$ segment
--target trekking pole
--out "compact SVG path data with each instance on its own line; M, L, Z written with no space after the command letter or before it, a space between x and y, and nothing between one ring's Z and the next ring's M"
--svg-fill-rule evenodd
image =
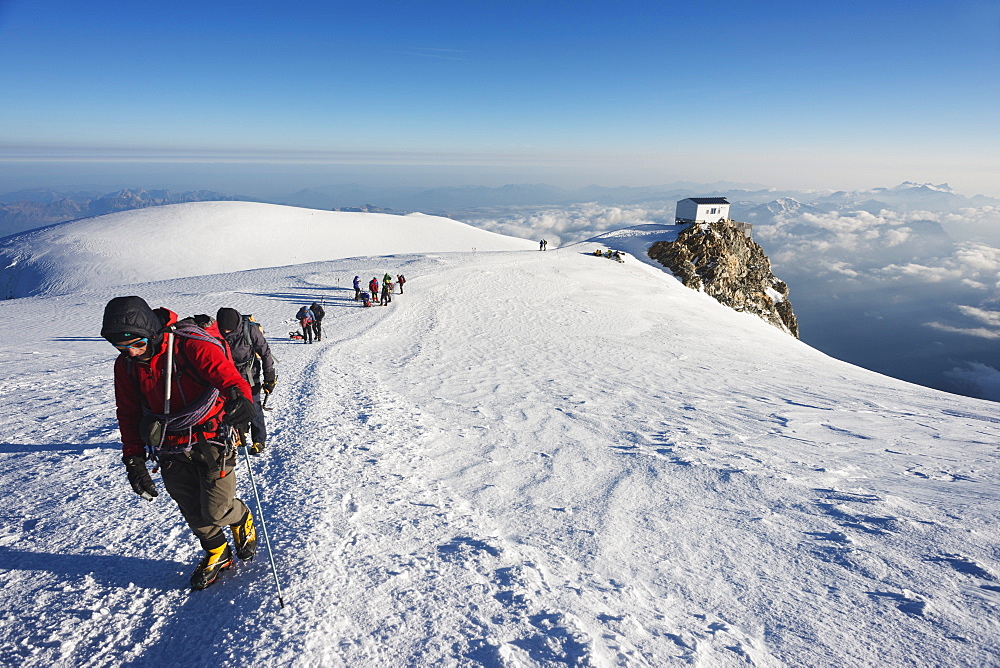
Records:
M267 532L262 509L262 506L255 480L253 475L246 435L238 432L239 442L242 446L251 485L256 501L258 512L258 517L265 544L267 549L272 572L278 596L279 605L282 610L284 606L283 599L272 549Z
M173 356L173 333L169 331L166 335L168 347L166 365L166 381L164 405L164 415L169 417L170 411L170 406L172 391L172 378Z
M165 376L164 415L165 419L169 419L172 390L173 348L173 334L171 330L166 333L167 346L166 371ZM166 421L160 431L159 445L154 449L152 445L147 447L147 456L154 461L152 472L156 474L159 470L159 464L156 458L158 448L162 446L166 436ZM153 497L144 492L140 495L148 500L152 500Z

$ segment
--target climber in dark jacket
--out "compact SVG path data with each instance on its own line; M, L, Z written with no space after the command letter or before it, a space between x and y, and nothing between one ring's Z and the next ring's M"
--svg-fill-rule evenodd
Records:
M303 341L310 345L313 341L313 333L314 331L312 326L315 320L314 314L312 312L307 306L303 306L298 311L295 317L299 322L302 329Z
M325 316L325 312L322 306L316 302L313 302L309 307L314 315L313 328L315 339L317 342L321 340L322 330L322 321Z
M276 382L276 375L273 357L260 324L242 315L235 309L224 307L218 310L216 319L220 332L228 343L232 352L234 363L251 387L256 408L256 414L251 421L251 440L250 453L259 455L265 448L267 434L261 399L261 391L268 395L274 389Z

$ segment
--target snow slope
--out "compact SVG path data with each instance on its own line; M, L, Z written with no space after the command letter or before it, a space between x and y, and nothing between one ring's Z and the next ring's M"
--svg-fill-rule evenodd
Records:
M530 248L534 243L481 230L447 218L411 214L407 216L323 211L248 202L198 202L135 210L49 226L0 240L0 293L4 298L73 292L88 287L116 285L350 257L433 251L505 250Z
M910 385L829 358L750 315L738 314L631 257L623 265L587 254L600 244L639 244L641 230L555 251L426 252L342 259L113 288L94 285L65 294L0 302L0 362L5 370L0 418L0 515L0 664L36 666L290 665L295 666L993 666L1000 651L998 535L998 420L995 404ZM113 350L98 338L103 304L118 294L138 294L187 315L233 305L263 322L278 360L279 384L269 404L270 451L253 462L287 606L279 611L267 558L240 565L205 592L185 588L200 551L168 496L147 504L130 491L121 465L110 383ZM351 298L351 277L406 273L406 291L385 308L360 308ZM293 344L286 335L297 306L317 299L327 303L326 336L316 345ZM353 235L367 238L367 218L359 218ZM241 462L241 496L252 499ZM446 241L428 230L426 248Z

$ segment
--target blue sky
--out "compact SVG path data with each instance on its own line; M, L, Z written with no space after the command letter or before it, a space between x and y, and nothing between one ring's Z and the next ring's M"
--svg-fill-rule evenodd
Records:
M474 181L496 172L513 181L547 181L559 184L646 185L680 180L757 182L779 187L846 188L895 184L903 180L947 182L962 192L1000 195L1000 0L941 2L553 2L269 2L84 3L59 0L0 0L0 161L125 161L340 165L427 168L428 178Z

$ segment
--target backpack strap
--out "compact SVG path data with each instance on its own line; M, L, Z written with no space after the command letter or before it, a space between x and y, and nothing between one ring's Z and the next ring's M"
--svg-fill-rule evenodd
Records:
M252 322L249 315L242 315L243 333L245 343L251 351L251 360L254 354L253 348L253 344L250 331L251 322Z
M254 319L252 314L243 314L242 318L244 325L244 340L249 347L253 348L253 342L251 336L251 328L255 327L263 336L264 330L262 325Z
M227 346L222 338L213 335L206 330L204 326L200 325L193 319L186 319L177 322L169 328L176 336L189 339L194 339L211 342L223 349L229 355Z

